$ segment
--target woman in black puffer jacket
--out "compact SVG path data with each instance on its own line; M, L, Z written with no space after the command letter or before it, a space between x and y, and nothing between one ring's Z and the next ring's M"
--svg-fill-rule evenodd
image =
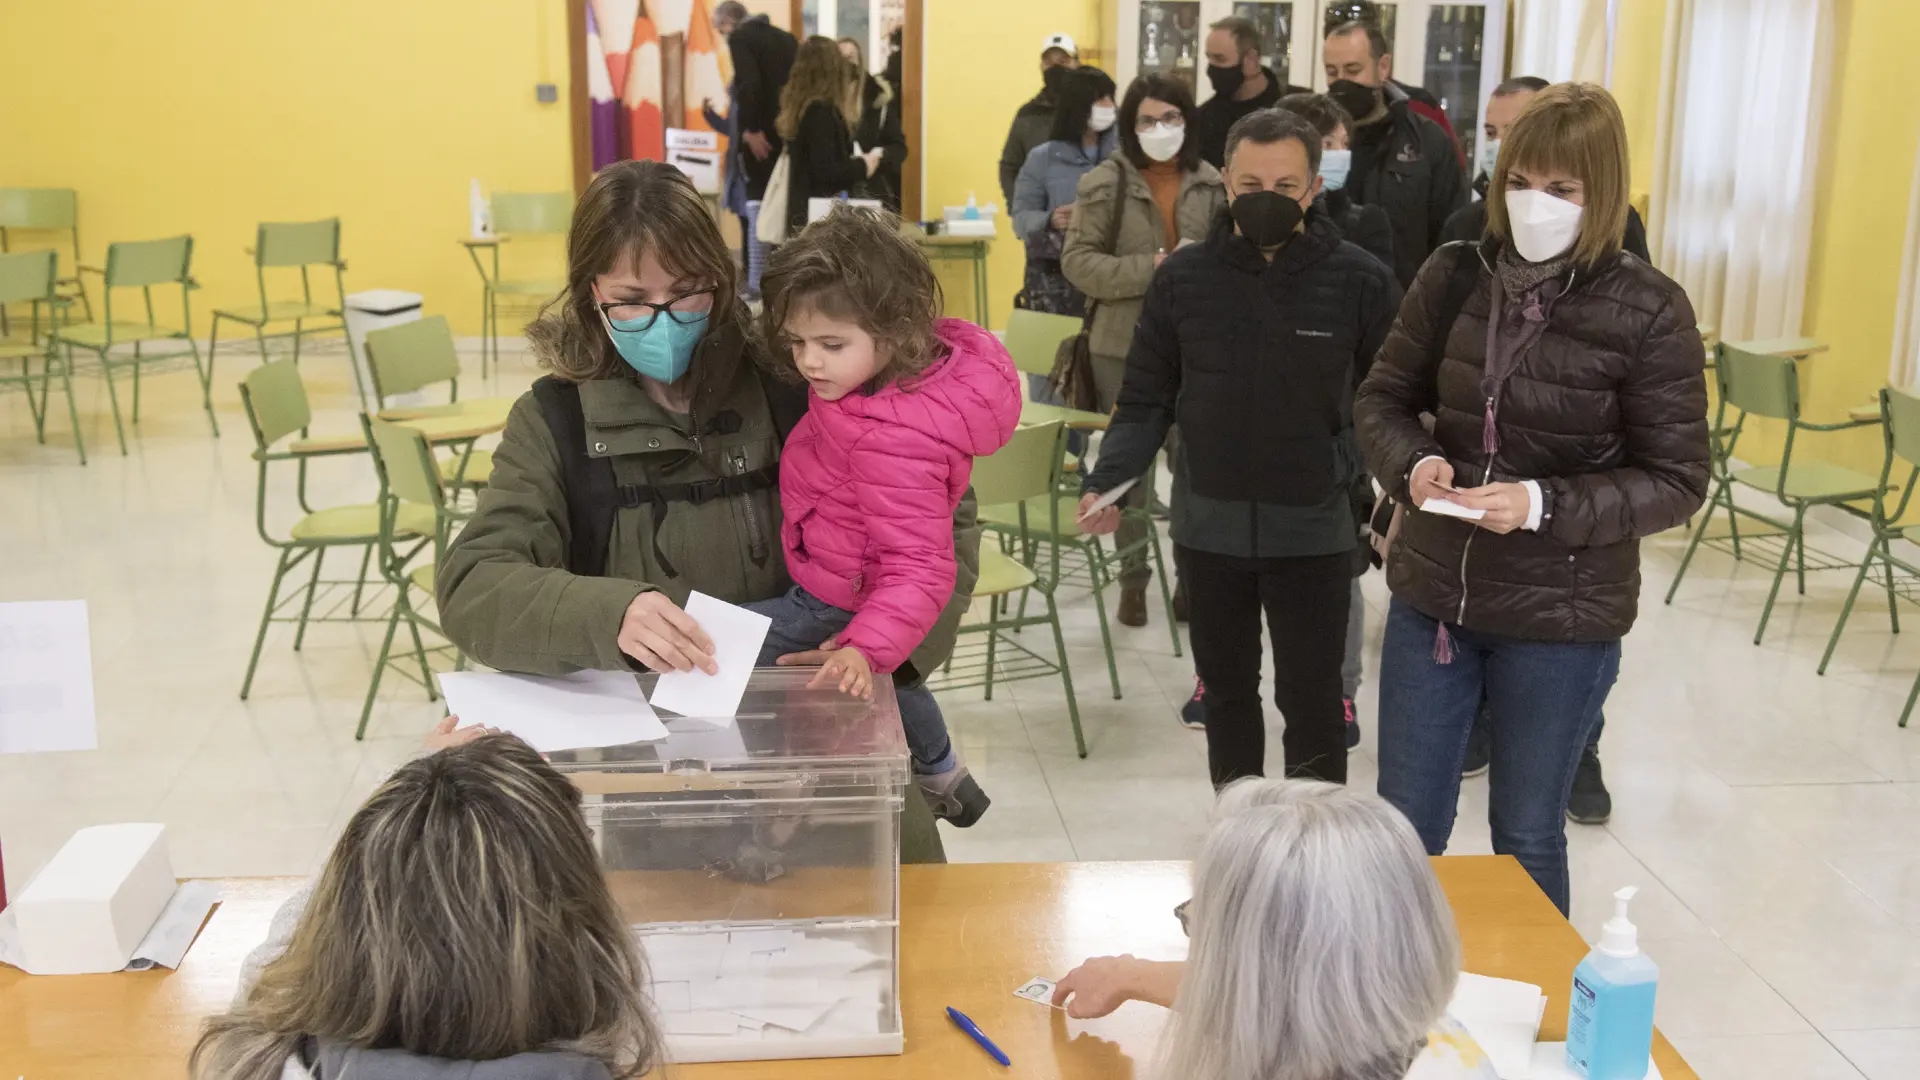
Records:
M1681 524L1703 503L1708 483L1708 437L1702 347L1691 306L1680 286L1621 248L1627 209L1628 162L1623 122L1611 96L1593 84L1561 84L1540 93L1513 127L1496 164L1487 242L1447 244L1423 266L1355 402L1357 427L1371 472L1410 508L1386 559L1392 599L1380 670L1380 792L1410 817L1432 854L1444 852L1451 829L1468 735L1484 690L1492 720L1491 820L1495 851L1515 856L1563 913L1569 908L1564 813L1579 754L1618 671L1621 641L1638 613L1640 538ZM1451 502L1478 520L1420 510L1430 499Z

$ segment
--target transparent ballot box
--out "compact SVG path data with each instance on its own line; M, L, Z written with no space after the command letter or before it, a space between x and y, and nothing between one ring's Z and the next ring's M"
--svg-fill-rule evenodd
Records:
M652 994L674 1061L687 1062L899 1054L902 1048L899 990L898 890L902 799L909 776L908 755L890 679L877 677L873 702L805 687L815 669L757 669L735 718L662 717L670 735L662 741L554 753L551 763L580 788L613 896L633 927L646 956Z

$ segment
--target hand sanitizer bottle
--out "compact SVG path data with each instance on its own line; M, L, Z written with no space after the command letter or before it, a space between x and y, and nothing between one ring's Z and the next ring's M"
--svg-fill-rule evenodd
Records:
M974 193L970 191L963 215L966 220L979 220L981 216L980 210Z
M471 178L469 195L471 238L477 240L492 238L492 227L489 202L483 197L478 178Z
M1568 1024L1567 1065L1575 1073L1590 1080L1642 1080L1649 1070L1658 970L1654 962L1639 951L1636 926L1628 919L1628 904L1638 891L1630 886L1615 892L1615 916L1604 924L1601 940L1574 971Z

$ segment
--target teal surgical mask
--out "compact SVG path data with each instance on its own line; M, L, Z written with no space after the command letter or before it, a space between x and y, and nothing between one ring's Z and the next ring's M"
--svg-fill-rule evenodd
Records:
M1351 165L1351 150L1331 150L1322 151L1320 174L1327 190L1340 190L1346 185Z
M702 312L685 324L664 313L656 313L648 326L648 318L612 320L603 309L601 315L609 336L622 358L638 373L661 382L670 384L678 381L689 370L693 354L708 328L708 313Z

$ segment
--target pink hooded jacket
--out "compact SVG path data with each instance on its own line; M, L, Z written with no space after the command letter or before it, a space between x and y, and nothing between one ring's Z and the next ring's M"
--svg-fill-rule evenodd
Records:
M868 395L855 392L830 403L810 393L809 410L789 435L779 460L783 547L792 580L819 599L855 614L839 643L860 649L877 672L892 672L917 647L951 599L956 576L952 515L969 484L973 457L990 455L1005 445L1017 424L1022 401L1017 373L1004 347L989 332L959 319L942 319L935 330L949 354L918 377Z

